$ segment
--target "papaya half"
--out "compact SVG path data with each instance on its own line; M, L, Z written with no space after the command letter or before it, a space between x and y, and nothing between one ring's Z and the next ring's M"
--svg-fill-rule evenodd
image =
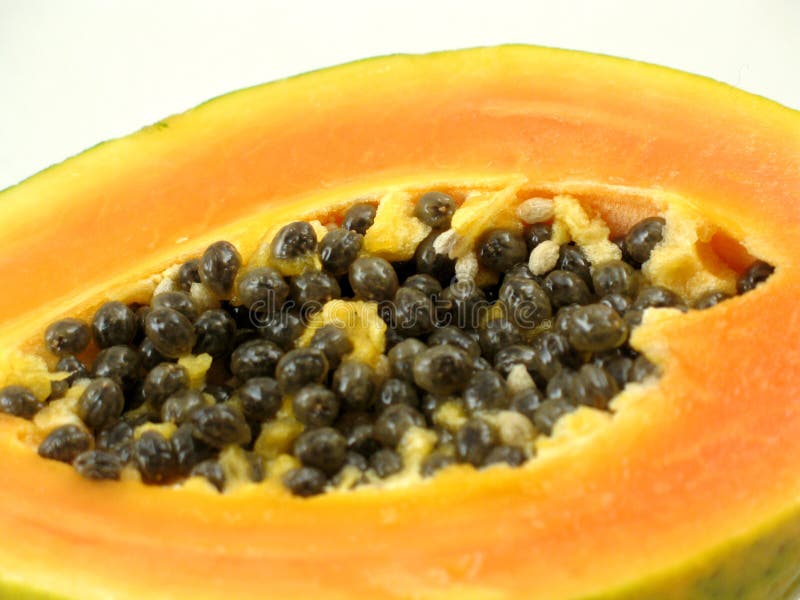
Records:
M59 376L42 336L48 325L67 316L88 320L107 301L145 304L178 267L220 239L233 243L245 264L256 264L267 233L292 220L336 222L354 202L378 203L377 230L364 236L367 247L393 261L410 258L401 241L424 238L407 202L427 190L444 190L461 204L453 217L453 245L502 222L513 228L521 201L555 201L556 219L587 252L615 252L606 241L656 213L667 217L660 258L642 268L649 278L691 300L709 290L710 280L728 290L754 258L774 266L774 273L757 288L705 310L646 309L630 344L658 368L660 376L625 388L607 413L582 406L537 441L536 456L518 468L451 467L423 481L296 497L272 478L219 492L206 484L146 485L137 476L102 483L81 477L69 465L37 456L43 422L0 413L0 593L11 598L217 597L622 598L792 598L800 587L800 307L800 114L766 100L700 77L626 60L545 48L509 46L365 60L229 94L53 166L0 194L0 386L24 385L43 404ZM370 333L377 312L359 320L363 340L383 344ZM320 313L325 320L342 305L331 304Z

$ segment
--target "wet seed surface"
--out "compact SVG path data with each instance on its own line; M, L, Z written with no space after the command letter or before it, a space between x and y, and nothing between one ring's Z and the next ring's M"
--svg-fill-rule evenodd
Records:
M427 478L456 463L479 469L499 464L518 467L534 456L537 435L549 435L560 418L582 406L608 411L610 401L627 385L657 375L657 368L628 344L648 307L690 308L686 299L647 280L641 268L664 237L665 220L659 217L646 218L616 240L623 258L592 265L581 247L570 242L554 246L552 220L525 224L522 229L489 229L477 238L472 253L474 267L466 277L436 241L450 225L459 202L437 190L416 199L413 217L434 231L418 244L412 260L394 263L364 251L364 241L377 216L374 204L355 204L320 237L312 224L296 221L281 228L268 246L277 266L247 267L235 246L220 240L176 270L173 290L156 294L147 306L128 306L115 300L100 306L89 322L64 317L43 331L44 344L65 379L53 382L50 398L41 403L28 388L14 385L0 389L0 412L29 419L79 385L73 411L78 420L48 428L37 449L43 458L70 463L87 480L119 479L126 468L136 469L144 483L163 486L198 476L222 492L234 476L260 482L279 456L285 466L277 475L290 492L301 497L381 482L412 469ZM331 300L360 301L374 305L386 325L384 353L370 361L357 358L358 335L337 324L324 323L304 338L309 322ZM738 276L737 293L748 293L772 275L773 266L758 260ZM412 432L430 441L428 449L411 464L403 446ZM731 296L713 289L694 302L691 309L708 310ZM203 305L193 293L201 286L214 300ZM285 274L280 264L306 264L299 273ZM190 362L204 356L211 362L197 374ZM239 470L233 475L225 455L239 456ZM551 258L544 269L537 261L548 243Z

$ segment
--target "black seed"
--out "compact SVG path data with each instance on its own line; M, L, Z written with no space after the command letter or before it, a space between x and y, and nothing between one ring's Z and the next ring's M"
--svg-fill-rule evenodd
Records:
M553 324L553 331L564 336L568 335L571 324L571 320L572 316L577 309L581 306L576 304L574 305L565 306L559 309L555 317L555 320Z
M570 394L572 402L600 409L608 409L608 402L620 391L614 378L600 366L592 364L587 364L582 366L575 377L571 379Z
M431 333L427 339L427 344L431 347L439 345L447 344L458 347L464 350L472 357L477 358L480 356L481 350L480 346L476 340L471 337L462 330L451 325L438 327Z
M232 395L233 389L226 385L207 385L202 389L203 393L208 394L214 398L217 403L221 403L227 401Z
M602 361L601 365L614 379L619 389L622 389L629 380L630 382L630 375L633 365L633 360L624 356L617 356L605 361Z
M631 302L628 297L618 294L613 293L602 297L599 302L613 309L622 317L629 309L631 305Z
M559 257L555 269L573 273L579 276L590 291L592 286L591 264L579 247L571 244L566 244L559 247Z
M327 482L325 474L321 471L315 468L307 467L301 467L292 469L286 472L282 479L284 485L292 494L302 497L308 497L322 493Z
M172 444L157 431L145 431L133 445L133 460L142 477L143 482L149 484L162 484L170 481L178 476L178 465Z
M543 399L541 394L537 388L526 388L513 395L509 404L509 409L517 412L525 416L533 422L535 414Z
M297 420L309 427L319 427L331 425L335 421L340 409L340 402L334 393L323 385L312 384L304 387L297 392L292 401L294 414Z
M276 367L275 376L282 392L286 394L292 394L308 384L325 382L328 372L328 362L326 356L321 350L314 348L300 348L288 352L281 357Z
M546 395L548 399L565 400L563 401L572 402L572 389L573 381L577 374L575 371L565 369L558 372L553 378L548 381L546 388Z
M544 283L544 287L554 307L558 308L573 304L588 304L591 300L591 294L586 284L579 275L569 271L561 270L553 270L545 278Z
M158 365L148 372L144 382L143 391L144 397L154 408L159 408L169 396L189 386L189 378L188 373L184 367L173 363L163 363Z
M345 463L344 467L350 466L358 468L362 472L367 470L369 467L369 462L366 457L359 453L355 451L351 451L349 450L346 455Z
M737 282L737 293L742 294L754 289L760 284L767 280L774 271L773 266L761 260L757 260L746 269L740 276Z
M221 465L215 460L207 460L197 464L191 469L190 476L202 477L209 481L218 491L222 492L225 485L225 475Z
M506 277L499 291L499 300L503 305L506 317L520 329L533 329L552 316L552 309L549 297L536 281L520 277Z
M78 403L78 414L83 421L90 429L95 430L101 429L110 425L121 416L124 406L124 395L119 385L112 379L103 377L91 381L80 397Z
M137 382L139 376L140 362L138 353L129 346L113 346L103 350L96 356L92 368L93 377L107 377L113 379L126 391L131 391Z
M328 360L329 368L334 369L338 367L344 355L349 354L353 349L353 343L349 338L344 328L335 324L329 324L321 327L314 333L310 342L310 347L315 348L322 351Z
M89 449L92 444L92 436L80 427L72 424L68 424L57 428L51 431L38 447L38 454L42 457L68 463L70 463L81 453Z
M395 329L402 335L409 337L416 337L426 335L434 328L435 315L433 301L424 293L413 288L403 287L397 290L394 299L394 321Z
M201 280L212 292L221 297L226 297L231 293L235 279L242 262L241 256L235 246L226 241L218 241L208 247L205 251L201 259L199 272Z
M650 307L673 307L685 310L685 304L679 296L671 291L662 286L651 286L643 287L638 294L632 308L641 310Z
M435 191L426 193L420 197L416 204L414 216L427 225L435 229L445 229L449 228L452 217L456 209L456 204L452 197L444 193Z
M388 448L384 448L374 453L370 459L370 465L375 471L380 478L385 478L401 471L403 467L403 461L397 452Z
M178 272L178 283L181 289L185 292L190 292L192 283L200 283L201 280L199 271L200 267L200 259L190 259L190 260L182 264Z
M418 408L425 416L429 423L433 423L435 412L446 402L452 401L449 396L436 396L432 394L425 394L422 399Z
M425 419L421 413L414 408L405 404L395 404L385 409L380 415L376 421L374 427L375 438L382 444L387 447L394 448L401 440L404 434L412 427L425 427Z
M644 356L639 356L634 361L630 374L630 381L637 382L641 382L649 376L654 376L658 374L658 367L651 362Z
M385 381L381 387L377 401L378 410L380 411L389 406L400 404L404 404L417 408L419 405L419 398L415 386L406 380L395 378L390 378Z
M478 259L481 265L498 272L505 272L518 263L527 261L528 253L526 242L522 235L506 229L493 229L484 234L478 244Z
M474 373L470 379L463 393L464 403L467 409L471 411L487 409L496 409L505 408L508 404L508 399L506 387L506 383L499 373L493 370L485 370Z
M251 438L251 433L243 416L237 410L227 405L221 404L202 408L193 413L191 420L194 427L194 437L215 448L220 448L232 444L247 444Z
M145 320L145 328L146 334L158 352L167 357L176 358L190 353L196 341L196 337L193 325L185 316L172 309L158 309L150 311Z
M692 308L699 310L704 310L710 308L731 297L730 294L718 291L714 291L705 294L701 297L693 304Z
M616 348L624 344L628 336L628 326L618 313L611 308L603 304L591 304L578 308L571 316L568 338L571 345L579 351L600 352Z
M236 325L234 320L226 311L219 309L212 309L204 311L194 324L194 328L196 339L192 352L196 355L206 353L214 357L221 357L228 353L233 346L236 333Z
M83 321L78 319L66 318L55 322L47 327L44 338L46 346L51 353L57 356L66 356L76 354L81 352L88 346L91 336L90 327Z
M237 391L245 418L249 421L263 422L274 417L281 407L282 397L276 380L268 377L258 377L247 380Z
M492 368L492 365L485 358L481 357L476 357L473 362L473 369L476 371L487 370Z
M435 395L446 395L462 390L466 385L472 372L472 359L465 351L457 347L446 344L429 348L416 357L413 364L413 378L417 386Z
M77 379L89 378L89 373L85 365L80 360L73 356L63 356L57 363L55 367L55 371L68 373L69 375L65 381L71 386Z
M527 227L524 232L524 236L528 251L531 251L542 242L551 239L552 235L552 225L545 223L536 223Z
M369 366L361 361L350 360L342 363L336 370L333 376L332 389L339 398L346 410L366 410L372 407L376 387L374 370Z
M402 285L404 287L415 289L419 290L431 299L435 299L442 290L442 287L438 280L430 275L423 273L419 273L406 278Z
M452 325L462 329L477 327L481 321L484 314L489 308L484 292L470 281L459 281L444 289L440 295L436 306L440 311L440 325Z
M385 334L385 351L387 352L393 348L393 347L402 342L405 338L398 333L395 329L391 327L387 327Z
M377 210L374 205L366 203L354 204L349 208L344 217L343 228L354 231L362 235L364 235L369 227L373 224Z
M432 452L422 463L421 468L421 472L424 477L430 477L440 470L457 463L453 456L439 452Z
M206 407L209 403L200 391L183 389L172 393L163 403L161 410L161 419L165 422L173 422L179 425L189 421L196 412L201 409Z
M378 301L391 300L398 289L398 277L392 265L384 259L372 256L359 258L352 263L349 270L349 282L356 296L366 301Z
M336 422L336 427L345 436L348 448L352 451L364 456L369 456L380 448L380 443L375 436L374 426L372 416L365 412L359 412L355 411L346 413Z
M531 345L535 353L535 357L531 365L533 374L538 375L541 379L548 380L561 370L562 366L577 367L583 362L579 354L573 351L566 336L556 332L544 332L535 338Z
M329 476L334 474L344 465L347 451L347 442L343 435L335 429L327 427L304 431L297 439L294 445L294 453L304 465L316 468Z
M413 367L416 357L426 350L427 346L422 342L414 338L410 338L401 342L396 345L389 351L388 356L393 376L404 380L410 382L414 381Z
M542 279L536 276L535 277L526 263L518 263L506 272L503 279L503 283L514 278L521 278L535 281L541 285Z
M324 269L337 276L346 274L350 266L357 258L363 244L363 236L357 232L342 228L338 228L330 231L325 235L319 245L319 254Z
M483 461L482 466L488 466L496 464L507 464L511 466L519 466L525 462L526 457L524 451L520 448L512 446L502 445L494 447L490 450Z
M469 463L475 466L480 466L483 462L491 449L496 443L496 436L495 432L491 426L482 419L472 418L459 428L455 436L456 442L456 452L457 456L460 461Z
M440 232L434 231L425 238L418 246L415 252L416 273L429 275L434 278L442 285L448 284L453 278L455 274L455 261L444 254L437 253L434 248L434 243Z
M651 217L643 220L633 226L625 237L624 244L625 252L635 263L642 264L648 260L653 249L663 239L663 229L665 225L665 220L660 217Z
M292 278L290 286L291 297L295 304L302 314L315 314L324 304L333 299L341 298L341 290L339 284L333 276L323 271L310 271Z
M186 292L174 291L172 292L166 292L155 295L152 299L151 304L152 309L158 309L167 308L172 309L182 314L192 322L197 318L197 309L194 300Z
M193 467L210 453L208 446L193 437L193 427L188 424L184 424L177 429L169 440L174 454L177 474L185 477L189 474Z
M289 286L278 271L269 267L258 267L248 271L239 282L238 287L239 300L247 309L255 310L261 315L271 315L280 310L289 295Z
M317 241L316 234L313 228L309 223L301 221L296 221L283 226L274 237L270 245L270 252L273 257L281 260L298 258L316 251Z
M611 294L618 294L622 296L631 298L635 296L637 290L638 282L637 272L627 263L620 260L614 260L599 265L592 270L592 281L595 293L599 296L605 296Z
M73 462L73 466L78 473L85 478L95 480L118 480L122 469L122 463L118 457L112 453L100 450L89 450L78 455Z
M136 335L138 326L136 316L128 306L118 301L112 301L104 304L98 309L93 318L92 329L95 340L98 346L104 348L116 345L123 345L131 343Z
M539 432L546 435L551 435L553 427L557 420L562 416L575 410L576 407L562 399L549 399L542 402L535 412L533 422Z
M97 433L96 447L100 450L104 450L116 454L123 463L129 460L132 450L134 430L134 425L124 420L120 420L109 427L104 429Z
M479 342L484 357L491 361L501 349L520 342L522 338L519 329L511 321L504 317L490 319L479 328Z
M628 326L629 330L631 330L637 326L641 324L644 310L642 309L632 308L626 312L623 318Z
M230 361L230 370L241 382L256 377L274 377L275 369L283 353L281 349L273 343L266 340L256 339L243 343L232 353Z
M143 371L148 371L163 362L173 361L176 359L163 356L155 347L150 339L144 338L139 346L138 352L140 357L140 364Z
M294 345L295 340L299 338L305 329L303 322L297 315L288 312L282 311L262 322L258 324L258 330L262 337L274 343L281 348L285 350L291 349Z

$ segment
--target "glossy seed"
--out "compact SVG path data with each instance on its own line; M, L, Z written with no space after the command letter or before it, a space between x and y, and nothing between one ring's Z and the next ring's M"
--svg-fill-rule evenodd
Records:
M429 275L438 281L442 285L448 285L453 278L455 273L455 261L445 254L437 253L433 245L440 232L435 231L430 234L417 246L414 259L417 273Z
M440 311L438 324L442 326L451 325L463 329L471 329L479 326L486 316L488 309L488 304L486 296L483 290L470 281L458 281L444 289L440 295L436 306Z
M712 291L701 296L691 307L698 310L704 310L710 308L731 297L730 294L718 291Z
M629 264L619 260L614 260L599 265L592 270L592 282L595 293L599 296L605 296L609 294L618 294L627 297L634 297L638 284L638 278L634 269Z
M147 337L152 343L156 350L164 356L171 358L176 358L190 353L196 341L194 326L184 315L172 309L165 308L150 311L145 319L145 329Z
M354 360L349 360L342 363L334 372L331 389L341 401L343 406L347 410L366 410L372 407L376 385L376 377L372 367L362 362Z
M454 456L438 452L433 452L423 460L421 467L421 472L424 478L432 476L439 471L451 465L456 464L456 460Z
M456 450L457 456L460 461L469 463L475 466L479 466L483 463L489 452L496 442L496 434L492 427L482 419L473 418L460 427L456 435Z
M31 419L44 405L39 402L31 390L23 386L17 385L10 385L0 389L0 412L27 419Z
M282 478L283 485L293 494L302 497L310 497L322 493L327 482L327 479L324 473L318 469L310 467L299 467L287 471Z
M78 403L78 415L81 419L90 429L97 430L111 425L122 413L124 406L124 397L121 387L112 379L103 377L91 381L80 396Z
M423 342L414 338L410 338L397 344L389 351L388 356L393 376L404 380L413 383L414 379L413 368L414 362L418 356L428 348Z
M416 289L406 287L402 287L395 293L393 305L394 311L393 320L395 329L402 335L408 337L417 337L426 335L433 330L436 317L433 303L428 295Z
M367 229L373 225L377 210L374 205L366 203L360 203L350 207L346 213L343 222L343 228L354 231L362 235L366 234Z
M491 319L479 328L479 343L484 357L488 360L492 361L497 353L502 349L520 342L522 338L521 332L517 326L508 319L504 317Z
M562 416L575 410L575 406L562 399L549 399L542 402L536 410L534 416L533 422L539 432L546 435L550 435L555 424Z
M370 458L370 465L375 471L380 478L386 478L401 471L403 467L403 463L402 459L398 453L388 448L384 448L374 453Z
M176 291L164 292L156 295L152 298L151 305L151 309L170 308L182 314L192 322L197 318L197 309L194 300L186 292Z
M161 410L161 418L163 422L172 422L180 425L189 421L196 412L210 404L203 394L196 390L181 389L171 394L163 403Z
M78 473L85 478L95 480L118 480L123 466L121 461L115 454L101 450L89 450L78 455L73 462L73 466Z
M191 259L181 265L178 271L178 283L180 288L185 292L190 292L192 283L193 284L201 282L200 273L200 259Z
M292 401L293 411L297 420L309 427L321 427L333 424L340 412L340 401L330 389L320 384L311 384L300 389L294 396Z
M396 404L406 404L413 407L418 407L420 402L416 387L411 383L405 380L396 378L390 378L384 382L379 391L376 403L379 411Z
M219 404L199 409L192 414L191 421L194 428L194 436L198 439L215 448L220 448L232 444L244 444L250 441L251 433L243 416L237 410L227 405Z
M341 298L341 289L336 279L328 273L320 271L310 271L292 278L290 285L290 294L296 308L303 315L310 315L319 311L328 301Z
M592 286L591 263L580 248L572 244L564 244L559 247L559 256L554 269L568 272L578 275L590 291Z
M92 321L92 330L95 341L100 348L104 348L116 345L124 345L132 342L137 332L138 324L135 314L129 307L119 301L112 301L104 304L96 311Z
M520 329L533 329L552 316L552 309L550 300L545 290L535 280L519 277L506 277L499 291L499 300L503 305L506 317Z
M520 448L514 446L500 445L492 448L488 453L484 459L482 466L487 466L499 464L505 464L516 467L524 463L526 458L524 451Z
M551 239L552 235L552 225L545 223L536 223L527 227L524 232L524 236L529 253L542 242Z
M653 248L663 239L663 230L665 226L665 220L660 217L653 217L645 219L634 225L625 237L624 242L625 253L636 263L641 264L649 260Z
M462 330L452 325L449 325L436 328L427 338L427 344L431 347L439 345L446 344L459 347L473 357L478 358L481 353L481 348L477 341Z
M232 292L235 279L242 262L241 256L236 248L229 241L217 241L206 249L201 259L199 273L202 281L216 296L227 297Z
M184 367L173 363L161 363L147 373L144 383L143 392L146 400L153 406L159 408L169 396L189 386L189 378L188 373Z
M145 431L134 444L133 451L133 461L140 473L144 483L151 484L162 484L170 481L178 475L178 467L176 457L171 443L158 432L154 431Z
M329 476L335 474L344 464L347 451L347 442L343 435L338 431L330 427L323 427L305 431L297 439L294 444L294 453L305 466L316 468Z
M289 286L278 271L269 267L258 267L248 271L240 280L237 288L240 302L249 309L254 310L263 315L272 315L281 308L289 296Z
M195 343L191 352L196 355L206 353L214 357L220 357L228 353L233 345L236 333L236 324L232 317L225 311L221 309L211 309L203 312L194 324Z
M413 368L413 379L417 386L433 394L444 395L462 390L466 385L472 370L472 359L465 351L460 348L446 344L427 349L414 359Z
M381 257L361 257L352 263L349 270L349 282L356 296L362 300L377 301L391 300L397 291L399 284L397 274L392 264Z
M527 388L516 393L512 396L509 402L509 409L525 416L533 422L535 416L536 410L543 401L542 395L537 388Z
M767 280L774 271L773 266L761 260L757 260L746 269L740 276L737 282L737 293L742 294L754 289L760 284Z
M289 351L280 358L275 371L275 377L283 393L289 394L294 393L306 385L314 383L324 383L328 373L328 362L326 356L321 350L314 348L301 348Z
M83 351L89 344L91 337L91 332L88 324L82 320L70 318L66 318L55 322L48 326L45 332L45 343L49 351L53 354L60 357L77 354Z
M427 225L435 229L447 229L450 225L451 220L457 206L453 198L445 193L433 191L423 194L417 202L415 207L414 216Z
M484 234L478 244L478 259L480 264L488 269L503 273L518 263L526 261L528 257L527 245L522 235L513 232L505 229L494 229Z
M112 346L101 351L96 357L92 366L92 373L94 377L107 377L116 381L124 390L129 391L135 386L139 379L140 361L138 353L129 346Z
M70 463L81 453L91 448L92 442L92 436L82 428L72 424L68 424L59 427L50 432L41 443L38 448L38 454L42 457L63 462Z
M611 308L603 304L590 304L579 308L572 314L568 337L570 344L579 351L594 352L600 352L619 347L627 341L628 331L628 326L619 314Z
M231 354L230 365L231 372L243 382L254 377L273 377L278 363L283 354L282 350L272 342L265 340L258 339L244 342Z
M300 337L305 329L305 325L298 315L286 311L282 311L262 321L261 319L257 324L257 330L262 337L272 342L284 350L289 350L294 346L294 342Z
M412 427L425 427L425 419L421 413L414 408L405 404L396 404L385 409L380 415L375 423L375 436L378 441L385 446L391 448L395 448L406 432Z
M505 381L496 370L483 370L473 374L463 392L464 404L469 411L505 408L508 404L508 398Z
M246 381L236 392L239 398L245 418L250 421L263 422L274 417L281 407L282 397L277 380L267 377L256 377Z
M323 238L318 249L323 268L332 274L338 276L346 274L350 266L357 258L363 244L363 236L357 232L341 228L330 230Z
M190 475L196 477L203 477L220 492L225 488L225 474L221 465L216 460L206 460L195 465L191 470Z
M419 273L406 278L402 285L403 287L407 287L419 290L431 299L435 299L442 290L442 286L439 281L430 275L422 273Z
M573 304L588 304L591 300L591 294L586 284L580 276L572 272L563 270L553 270L545 277L544 284L544 288L549 297L553 307L559 308Z
M344 356L353 350L353 344L344 328L336 324L329 324L323 326L316 330L309 344L311 348L315 348L323 352L328 361L329 368L333 369L337 368Z

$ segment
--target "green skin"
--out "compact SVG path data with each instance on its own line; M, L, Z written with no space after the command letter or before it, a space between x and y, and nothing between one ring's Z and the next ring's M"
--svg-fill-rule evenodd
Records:
M584 596L585 600L683 600L687 599L794 600L800 597L800 508L793 509L752 529L745 535L727 540L709 551L702 551L680 563L671 565L659 571L637 576L621 587L595 595ZM37 590L13 581L9 574L0 572L0 598L53 600L66 597L54 593ZM69 161L47 168L31 178L39 178L78 159L88 161L119 140L111 140L92 147ZM128 141L138 136L152 135L169 128L169 119L151 125L124 139ZM188 112L199 111L211 103L216 103L235 95L246 94L251 87L214 98ZM675 71L678 77L691 77L706 86L712 85L718 87L723 84L698 76ZM358 63L391 60L392 56L364 59ZM351 69L355 62L322 71ZM290 78L312 77L316 70ZM617 58L606 58L612 60L631 63L636 62ZM0 191L0 202L4 194L16 186ZM649 68L665 71L670 69L649 65ZM516 45L520 49L528 46Z

